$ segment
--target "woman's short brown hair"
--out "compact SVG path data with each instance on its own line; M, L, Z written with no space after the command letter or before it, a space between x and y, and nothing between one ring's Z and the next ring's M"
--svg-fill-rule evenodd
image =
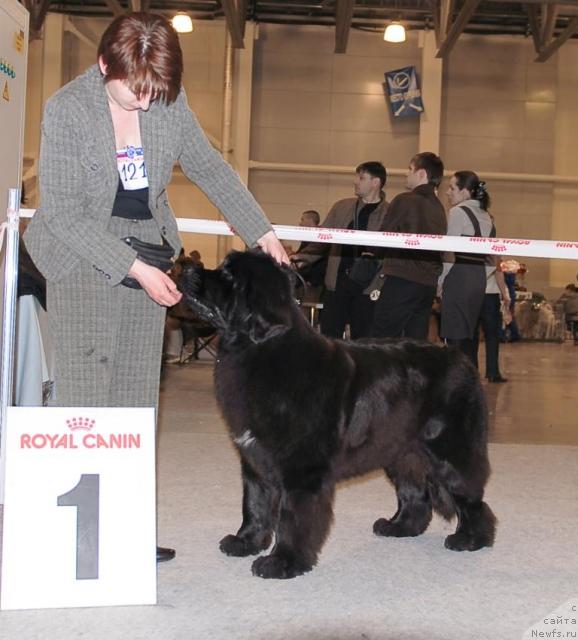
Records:
M135 12L118 16L108 27L101 38L97 54L106 67L105 82L115 79L126 81L128 87L138 99L150 93L152 98L169 104L175 101L180 91L183 67L182 54L177 34L167 19L160 15L141 12Z

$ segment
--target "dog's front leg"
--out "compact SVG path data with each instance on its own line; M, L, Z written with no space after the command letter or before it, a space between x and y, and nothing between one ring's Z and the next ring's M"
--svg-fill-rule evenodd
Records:
M253 562L252 571L254 575L264 578L286 579L295 577L311 570L316 563L319 552L328 534L333 515L332 508L334 486L329 486L316 491L302 490L282 491L278 525L275 532L276 543L270 555L260 557Z
M236 535L227 535L220 542L220 550L225 554L239 557L243 556L254 555L268 548L271 544L275 518L278 510L279 498L279 492L273 484L269 484L256 474L245 460L242 460L243 492L243 519L242 524Z

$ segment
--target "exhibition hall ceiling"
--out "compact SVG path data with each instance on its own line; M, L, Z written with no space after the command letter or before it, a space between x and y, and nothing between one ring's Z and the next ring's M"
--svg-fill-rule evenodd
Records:
M336 52L345 52L347 45L347 37L351 29L381 31L392 21L401 21L407 29L430 29L436 32L441 58L449 51L461 33L494 34L509 34L532 38L537 54L546 59L560 46L578 32L578 0L563 3L531 0L505 2L498 0L241 0L20 0L31 10L33 26L39 27L47 11L55 11L74 16L113 16L125 11L143 9L162 12L170 15L180 11L188 13L193 20L213 20L225 17L235 46L241 47L245 21L294 25L323 25L334 26L336 30Z

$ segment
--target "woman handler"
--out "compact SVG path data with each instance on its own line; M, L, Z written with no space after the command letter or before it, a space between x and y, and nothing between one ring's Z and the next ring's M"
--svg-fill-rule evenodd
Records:
M165 189L177 161L185 174L205 192L248 245L257 245L282 263L288 259L262 210L236 174L208 142L194 114L190 111L181 83L183 63L178 36L164 16L136 12L116 18L104 32L98 50L98 62L51 97L44 111L39 169L40 205L23 240L37 266L47 280L47 307L56 352L54 405L66 406L157 406L165 310L179 301L181 294L163 269L146 263L125 238L135 238L177 255L182 247ZM171 549L159 549L156 558L163 561L175 555Z

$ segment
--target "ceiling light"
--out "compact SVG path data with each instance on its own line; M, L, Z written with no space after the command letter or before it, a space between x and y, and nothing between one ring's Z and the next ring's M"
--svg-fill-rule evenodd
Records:
M190 16L185 13L179 12L172 19L172 25L175 30L179 33L191 33L193 30L193 24Z
M406 41L406 31L404 26L399 22L391 22L386 28L384 32L384 41L392 43L400 43Z

